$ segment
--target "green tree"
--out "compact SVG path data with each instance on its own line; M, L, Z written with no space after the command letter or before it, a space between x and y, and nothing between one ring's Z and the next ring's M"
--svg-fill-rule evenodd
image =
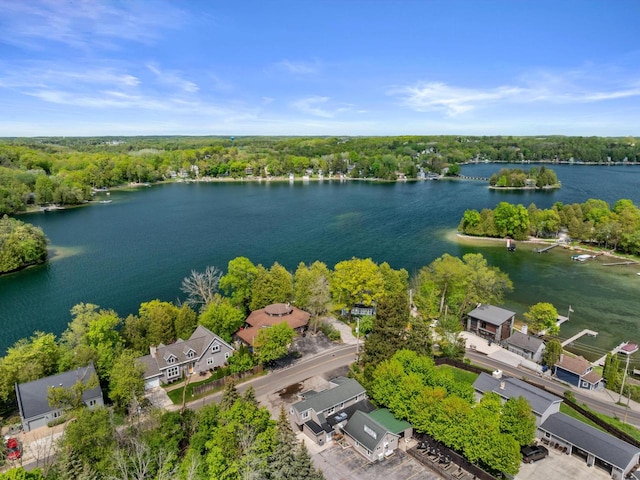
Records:
M608 353L605 359L605 363L603 371L603 377L607 384L607 388L610 390L617 390L621 384L620 373L620 363L617 355L613 355L610 353Z
M197 327L198 317L195 311L187 304L183 304L180 308L174 324L176 334L177 338L188 339L193 333Z
M269 270L260 265L258 267L253 282L251 300L250 306L251 310L257 310L274 303L285 303L291 301L293 296L293 277L283 266L275 262Z
M523 397L512 397L503 405L500 420L500 431L510 435L518 442L519 446L523 446L530 445L534 440L536 428L536 420L528 401Z
M124 409L129 407L133 402L139 402L142 398L144 394L144 380L143 376L144 370L143 366L136 361L138 357L136 353L130 350L124 350L115 360L110 374L109 391L109 398L113 401L117 408Z
M329 281L331 273L324 263L317 261L308 267L304 263L300 263L294 275L294 296L297 307L310 313L312 317L317 318L327 313L328 307L330 300Z
M528 321L529 329L536 333L546 331L548 334L555 335L559 332L559 326L557 325L558 313L554 306L552 304L545 302L540 302L530 307L529 311L524 314Z
M41 470L37 469L29 471L24 470L22 466L13 468L5 472L0 472L0 480L45 480Z
M514 205L504 202L500 202L494 211L494 219L497 230L501 237L510 236L516 239L523 240L527 238L527 234L529 230L529 217L527 209L522 204Z
M560 341L556 339L551 339L546 343L542 358L543 364L551 368L558 362L563 351L562 345Z
M330 285L332 295L335 305L341 307L350 307L356 304L363 304L369 306L373 305L381 299L384 295L384 279L377 266L370 258L366 259L359 259L354 257L350 260L342 261L335 265Z
M156 299L149 302L145 302L140 305L139 316L148 326L147 338L151 345L170 344L176 340L175 323L180 311L176 306L171 303L161 301Z
M115 446L115 430L109 410L103 406L92 409L82 409L77 411L75 421L69 423L66 427L62 442L63 447L72 450L84 464L91 465L99 472L103 474L109 472L112 459L112 453Z
M268 328L260 329L254 341L254 350L258 360L261 363L266 363L270 361L276 360L284 356L288 353L290 344L295 336L295 331L284 322Z
M408 297L406 292L401 292L393 295L388 295L383 297L378 305L372 331L365 342L363 361L370 366L376 366L382 361L389 359L399 350L403 348L406 344L408 332L408 326L410 322L410 316L408 302Z
M0 274L17 270L31 265L43 263L47 260L47 246L48 240L41 229L30 224L22 222L4 215L0 219Z
M219 285L221 290L225 293L230 296L233 305L239 308L247 315L250 311L249 306L251 301L253 280L257 272L257 268L247 257L238 257L228 262L227 273L221 277Z
M245 319L244 313L239 309L234 306L228 298L216 295L200 314L198 322L205 327L218 335L227 342L230 342L233 334L241 327Z
M86 378L80 378L70 387L62 387L50 386L47 390L47 399L49 406L56 409L73 410L84 407L83 398L84 392L95 388L99 386L98 378L94 373Z

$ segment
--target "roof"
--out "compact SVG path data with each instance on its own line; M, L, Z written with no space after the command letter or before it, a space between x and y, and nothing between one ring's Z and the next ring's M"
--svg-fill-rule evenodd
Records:
M390 432L395 434L399 434L412 427L410 423L406 421L397 419L388 409L382 408L369 413L369 416L376 421L386 429Z
M374 451L377 446L383 439L386 433L394 435L368 414L361 411L356 411L343 429L343 431L349 435L371 452Z
M253 345L254 340L261 328L266 327L271 327L286 322L289 327L296 329L306 326L309 322L310 314L298 308L290 306L289 304L273 304L264 308L252 312L245 321L249 326L239 330L234 334L249 345Z
M366 413L370 413L377 408L366 398L364 399L335 412L335 413L331 415L326 418L326 423L333 427L337 424L351 418L353 414L357 411L361 411Z
M534 353L537 352L541 345L545 344L544 343L543 339L538 337L529 335L516 331L514 331L511 336L507 340L508 344L526 351Z
M482 321L485 321L494 325L501 325L511 318L515 316L515 312L510 311L502 308L490 305L483 305L481 304L467 315Z
M603 380L603 377L598 374L595 370L592 370L592 371L583 376L582 375L582 380L586 381L592 384L595 384Z
M562 413L555 413L547 418L540 428L558 437L566 440L583 450L590 453L603 460L624 470L633 461L635 456L640 454L640 449L629 444L615 437Z
M16 385L16 392L21 414L23 419L27 419L39 416L59 409L50 407L48 401L48 387L62 387L69 388L76 384L77 380L82 380L85 384L96 372L92 363L87 366L22 384ZM83 401L87 401L98 397L102 398L102 391L99 385L98 386L84 392L82 396Z
M199 325L195 330L188 340L179 339L175 342L169 345L159 344L155 350L155 354L146 355L137 359L139 363L143 365L144 369L144 378L147 379L160 375L162 370L170 366L174 366L193 361L201 358L211 344L215 342L234 351L234 348L213 332L201 325ZM187 353L193 349L194 354L192 358L187 357ZM169 363L168 361L171 356L175 357L175 362Z
M534 413L541 415L555 403L559 403L563 400L559 397L515 378L505 377L498 379L486 373L482 372L473 384L474 389L483 393L488 392L494 392L506 399L513 398L524 397L529 403ZM500 388L501 383L504 383L504 389Z
M573 357L565 354L561 354L559 361L554 365L579 376L585 375L588 369L593 366L582 356Z
M360 394L364 395L367 391L356 380L343 377L339 377L341 383L333 388L328 389L317 393L309 398L298 402L292 405L299 413L311 409L316 412L321 412L353 398Z

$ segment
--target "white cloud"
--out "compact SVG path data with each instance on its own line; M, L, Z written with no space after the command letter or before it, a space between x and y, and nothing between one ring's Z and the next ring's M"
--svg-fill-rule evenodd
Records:
M320 96L309 96L297 100L291 103L291 106L295 109L303 113L324 118L334 118L337 114L353 110L350 106L335 107L331 109L322 107L326 105L329 106L330 97Z
M147 68L156 75L159 82L169 86L176 87L186 93L195 93L199 90L199 86L193 82L182 78L182 74L177 71L162 71L153 64L148 64Z
M292 61L285 59L276 64L277 67L284 70L294 74L303 75L309 75L318 73L320 70L320 65L318 61L310 62L296 61Z

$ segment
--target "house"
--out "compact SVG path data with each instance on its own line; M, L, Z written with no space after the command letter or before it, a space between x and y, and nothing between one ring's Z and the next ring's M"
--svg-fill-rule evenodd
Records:
M640 449L624 441L562 413L555 413L547 418L538 428L539 436L545 444L550 445L582 459L590 466L594 466L607 472L614 480L621 480L628 477L640 461Z
M79 380L86 384L92 376L96 374L95 367L91 364L87 366L30 382L15 385L17 399L24 432L28 432L34 429L42 427L64 415L64 408L52 408L48 402L48 388L57 387L72 388ZM91 389L85 390L82 395L82 401L89 408L104 405L102 390L99 385Z
M479 304L477 308L468 313L467 320L466 330L486 339L492 341L499 343L505 340L511 336L516 313L496 306Z
M397 449L399 436L391 432L368 414L362 411L356 411L342 429L345 435L347 442L351 444L355 450L364 456L371 462L378 460L382 460L386 457L391 455Z
M545 348L545 344L543 339L539 337L529 335L525 333L514 331L510 337L505 342L508 350L521 356L526 359L537 363L541 362L543 353Z
M375 409L367 400L366 391L356 380L344 377L336 377L329 382L329 388L318 392L311 390L298 395L303 399L291 405L289 412L291 422L295 430L302 431L320 446L332 438L336 428L342 427L357 410L369 412Z
M562 402L562 398L531 385L519 379L508 377L504 377L499 374L493 376L486 373L480 373L473 385L478 401L485 392L494 392L500 396L503 401L513 398L524 397L528 402L536 418L536 425L538 426L544 422L549 416L559 412L560 406Z
M254 340L261 328L267 328L285 322L298 333L302 333L307 327L310 318L310 314L289 304L277 303L252 312L245 321L245 325L235 333L235 337L247 345L253 348Z
M181 379L183 376L214 369L225 365L229 357L233 354L234 348L218 336L200 324L187 341L181 339L170 345L161 344L156 347L150 347L150 354L137 359L138 363L142 365L144 369L145 389L157 387L162 383L169 383Z
M562 353L559 360L554 366L554 373L557 378L565 382L578 387L591 390L603 388L603 378L593 370L594 366L581 356L573 357Z

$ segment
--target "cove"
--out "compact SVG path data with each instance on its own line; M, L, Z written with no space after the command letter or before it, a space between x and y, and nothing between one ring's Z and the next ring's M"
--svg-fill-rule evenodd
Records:
M620 198L628 198L640 206L640 167L552 165L564 187L550 192L497 192L489 190L486 183L470 181L435 181L396 183L370 183L361 181L213 183L167 184L131 191L113 191L109 197L114 202L54 212L26 215L21 218L42 228L51 241L52 257L50 263L0 278L0 351L37 330L61 334L70 320L69 310L77 303L88 302L113 309L123 317L136 312L141 302L157 299L172 301L183 298L179 283L191 271L214 265L224 270L229 260L241 255L268 266L277 261L293 272L299 262L324 261L331 269L337 262L356 256L389 263L393 268L405 268L412 274L444 253L460 256L469 252L479 252L509 275L515 286L504 305L522 315L534 302L549 301L564 315L572 304L571 321L563 325L561 336L566 338L586 327L599 331L598 337L580 339L582 352L593 357L625 340L640 340L638 316L640 279L634 267L602 267L598 262L582 264L570 261L570 253L557 248L542 256L521 243L515 253L508 253L502 242L483 246L449 240L466 208L494 208L501 200L548 208L555 202L583 202L590 198L602 198L611 204ZM504 165L463 165L462 174L488 176Z

